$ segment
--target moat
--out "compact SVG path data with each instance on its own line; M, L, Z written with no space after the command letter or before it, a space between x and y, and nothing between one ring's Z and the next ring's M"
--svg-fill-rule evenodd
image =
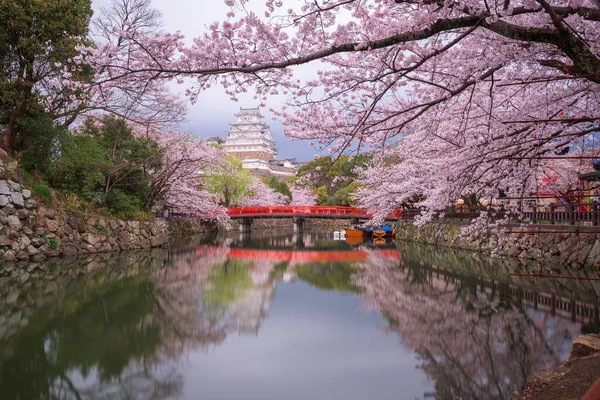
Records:
M568 358L572 341L582 333L599 332L600 282L557 279L534 279L509 276L509 272L538 273L540 266L411 244L353 245L334 240L330 233L312 232L266 236L259 233L178 239L167 249L89 255L52 262L23 264L17 269L0 265L0 399L88 399L95 398L136 399L456 399L508 399L534 371L557 366ZM584 277L588 272L559 272Z

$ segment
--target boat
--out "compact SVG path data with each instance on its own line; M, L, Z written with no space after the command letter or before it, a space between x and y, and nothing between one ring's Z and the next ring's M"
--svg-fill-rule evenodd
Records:
M384 237L395 236L395 232L391 227L387 226L384 226L377 229L374 229L372 234L374 238L375 237L381 238Z
M395 232L392 227L387 226L383 226L376 229L371 228L367 229L347 229L344 231L346 237L391 237L395 236Z
M361 237L370 236L370 233L367 233L366 230L358 229L346 229L344 230L346 238L347 237Z

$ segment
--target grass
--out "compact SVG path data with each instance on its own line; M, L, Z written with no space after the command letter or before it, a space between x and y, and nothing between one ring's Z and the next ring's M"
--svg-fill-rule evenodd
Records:
M58 248L58 244L56 240L57 239L53 237L49 237L51 238L48 238L49 248L52 250L57 250Z
M43 183L39 182L32 185L32 191L33 195L39 198L45 205L49 205L54 202L54 198L51 191L49 187Z

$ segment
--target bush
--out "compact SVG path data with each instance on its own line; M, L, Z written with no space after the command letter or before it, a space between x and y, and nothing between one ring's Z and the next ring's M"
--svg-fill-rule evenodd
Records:
M49 248L52 250L56 250L58 249L58 245L57 240L53 237L49 237L48 240Z
M137 219L141 211L141 204L139 198L133 195L127 194L118 189L114 189L108 193L106 200L106 205L114 216L124 219Z
M52 204L54 199L51 191L50 188L43 183L37 183L33 185L32 190L33 195L37 196L44 204L48 205Z

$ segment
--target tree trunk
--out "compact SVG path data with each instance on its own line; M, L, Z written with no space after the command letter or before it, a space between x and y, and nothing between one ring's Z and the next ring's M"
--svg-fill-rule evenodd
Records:
M23 116L25 111L24 103L22 103L17 106L13 112L11 116L8 124L5 131L2 142L2 147L8 154L14 155L15 151L15 145L17 133L17 129L16 124L17 124L17 120Z

